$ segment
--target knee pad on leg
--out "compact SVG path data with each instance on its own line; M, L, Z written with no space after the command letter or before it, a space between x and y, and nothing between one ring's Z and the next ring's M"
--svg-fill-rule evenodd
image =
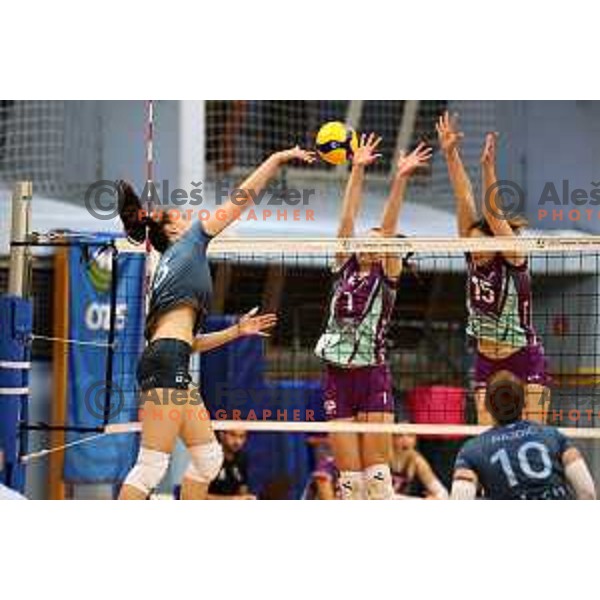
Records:
M393 483L389 466L385 464L377 464L369 467L364 470L368 499L377 500L394 499Z
M208 484L217 477L222 466L223 462L223 453L221 445L215 441L210 443L192 447L188 449L191 457L191 462L185 473L184 477L200 483Z
M138 456L137 461L125 480L124 484L132 486L148 495L159 485L167 471L169 465L170 455L163 452L141 447Z
M359 471L341 471L339 481L339 487L342 500L358 500L365 499L365 488L363 476L363 473Z

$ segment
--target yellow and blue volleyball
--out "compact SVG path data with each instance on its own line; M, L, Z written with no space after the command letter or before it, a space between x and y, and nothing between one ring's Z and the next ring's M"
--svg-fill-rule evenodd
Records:
M338 121L333 121L325 124L321 127L316 137L316 149L320 157L330 164L339 165L345 164L352 156L358 145L358 140L356 132L345 124Z

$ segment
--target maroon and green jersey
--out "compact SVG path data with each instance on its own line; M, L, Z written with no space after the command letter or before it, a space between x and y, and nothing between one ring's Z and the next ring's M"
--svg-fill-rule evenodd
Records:
M354 367L380 365L386 362L386 335L396 296L396 282L386 277L381 263L374 263L369 272L362 275L357 255L353 254L336 273L329 308L329 315L326 327L318 342L315 352L321 358L336 365Z
M468 334L479 340L485 339L510 345L519 348L537 344L538 340L532 322L531 297L532 299L531 278L527 262L517 266L512 264L500 253L496 253L492 259L482 264L476 265L471 255L467 253L467 269L468 273L467 290L468 323L467 330Z

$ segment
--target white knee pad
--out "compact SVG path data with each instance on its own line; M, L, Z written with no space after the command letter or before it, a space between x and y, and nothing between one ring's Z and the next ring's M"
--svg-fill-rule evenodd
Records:
M125 480L124 483L134 487L148 495L160 484L168 468L170 459L170 454L142 447L141 446L138 456L137 461Z
M341 471L339 479L339 487L341 499L346 500L359 500L366 499L363 473L359 471Z
M214 480L218 475L223 463L223 453L221 445L215 441L210 443L192 447L188 449L191 458L191 462L185 473L184 477L198 482L207 484Z
M394 499L394 493L391 472L389 466L385 464L377 464L369 467L364 470L366 482L367 494L368 499L376 500Z

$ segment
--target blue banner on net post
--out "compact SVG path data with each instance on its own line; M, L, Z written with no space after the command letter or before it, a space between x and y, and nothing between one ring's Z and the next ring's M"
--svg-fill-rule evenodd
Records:
M143 293L145 258L144 254L120 252L117 257L117 271L116 294L112 286L113 249L102 246L78 246L70 248L69 263L69 338L77 342L69 344L68 371L67 425L82 427L101 427L107 418L109 423L137 421L137 395L135 379L136 366L143 344L144 297ZM138 435L130 434L106 435L67 449L65 455L64 480L69 483L120 483L135 461L138 445ZM66 442L72 442L94 434L67 432ZM108 345L111 333L111 313L114 309L112 332L114 339L112 358ZM112 359L112 372L108 379L107 364Z

